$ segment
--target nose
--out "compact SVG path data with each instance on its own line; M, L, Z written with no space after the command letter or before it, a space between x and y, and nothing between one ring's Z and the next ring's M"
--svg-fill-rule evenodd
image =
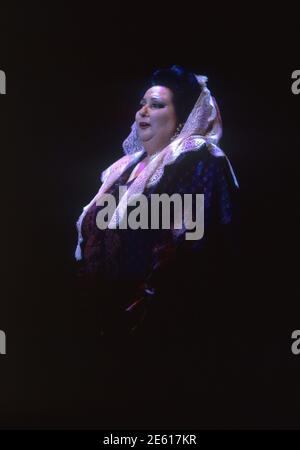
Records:
M139 115L142 117L144 117L148 115L148 107L145 103L145 105L143 105L141 109L139 111Z

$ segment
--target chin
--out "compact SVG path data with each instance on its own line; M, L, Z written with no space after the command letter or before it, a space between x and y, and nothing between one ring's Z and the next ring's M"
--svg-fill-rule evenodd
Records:
M138 136L140 140L142 143L145 142L146 142L152 139L153 136L151 135L150 137L148 134L148 136L144 134L138 134Z

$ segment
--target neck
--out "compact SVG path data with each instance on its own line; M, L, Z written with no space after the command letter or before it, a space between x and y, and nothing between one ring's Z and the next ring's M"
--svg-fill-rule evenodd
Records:
M149 157L165 148L169 143L169 142L164 143L160 143L159 145L155 142L148 141L143 143L143 146Z

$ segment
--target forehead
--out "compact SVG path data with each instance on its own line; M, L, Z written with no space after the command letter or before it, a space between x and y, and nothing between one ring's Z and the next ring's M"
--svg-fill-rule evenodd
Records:
M144 95L144 98L148 99L149 98L153 97L158 98L162 100L169 101L169 102L172 101L172 97L173 97L172 91L168 88L164 86L152 86L152 87L148 89Z

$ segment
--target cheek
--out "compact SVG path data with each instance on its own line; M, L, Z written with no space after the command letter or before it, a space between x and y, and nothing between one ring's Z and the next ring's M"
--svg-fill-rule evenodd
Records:
M168 112L163 111L165 112L158 112L155 119L157 120L155 120L157 124L157 125L161 126L172 125L176 123L175 116L175 115L168 111Z

